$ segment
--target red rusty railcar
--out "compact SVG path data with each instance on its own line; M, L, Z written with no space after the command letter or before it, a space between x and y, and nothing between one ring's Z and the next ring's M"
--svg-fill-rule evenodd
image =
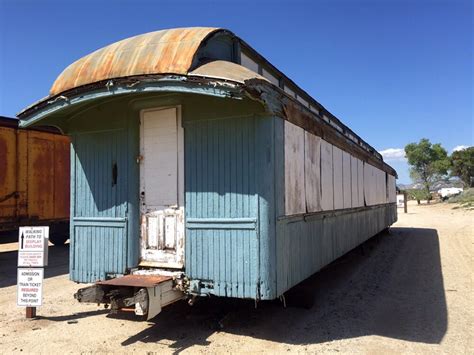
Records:
M55 244L64 244L68 238L69 232L69 213L70 157L69 138L51 129L18 129L18 120L4 117L0 117L0 231L13 230L22 225L50 225L50 240Z

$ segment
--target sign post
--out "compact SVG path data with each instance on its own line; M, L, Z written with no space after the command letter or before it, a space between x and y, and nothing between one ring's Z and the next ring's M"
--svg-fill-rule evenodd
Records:
M403 192L404 200L404 213L407 213L407 205L408 199L407 192L405 191Z
M48 263L48 251L49 227L20 227L19 232L18 267L17 280L17 306L26 306L26 318L32 318L36 317L36 307L42 306L42 296L44 272L44 268Z

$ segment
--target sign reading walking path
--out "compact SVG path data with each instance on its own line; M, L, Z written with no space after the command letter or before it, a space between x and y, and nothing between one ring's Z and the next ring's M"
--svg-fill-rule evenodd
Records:
M18 267L42 267L47 266L48 256L48 249L49 227L20 227L19 234Z
M42 306L42 295L44 272L44 268L48 263L48 251L49 227L37 226L33 227L19 227L19 234L18 262L17 285L17 306L26 306L26 318L32 318L36 316L36 307Z

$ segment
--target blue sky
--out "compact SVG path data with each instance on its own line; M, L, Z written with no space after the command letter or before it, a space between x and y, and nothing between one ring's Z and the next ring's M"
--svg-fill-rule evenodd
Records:
M211 26L228 28L241 37L378 150L386 153L386 161L398 170L400 184L409 182L407 166L400 151L406 144L424 137L442 144L450 153L457 145L473 146L473 5L469 0L409 0L255 1L52 1L0 0L0 115L13 116L24 107L47 95L52 82L68 64L100 47L133 35L170 27Z

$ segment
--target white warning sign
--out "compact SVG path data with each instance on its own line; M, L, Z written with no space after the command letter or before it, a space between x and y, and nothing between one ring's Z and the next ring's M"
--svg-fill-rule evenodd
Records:
M40 268L18 268L17 289L17 305L20 306L36 307L42 305L42 291L43 283L44 269Z
M18 263L18 267L40 267L47 266L48 262L48 251L49 227L45 226L38 226L34 227L19 227L19 240Z

